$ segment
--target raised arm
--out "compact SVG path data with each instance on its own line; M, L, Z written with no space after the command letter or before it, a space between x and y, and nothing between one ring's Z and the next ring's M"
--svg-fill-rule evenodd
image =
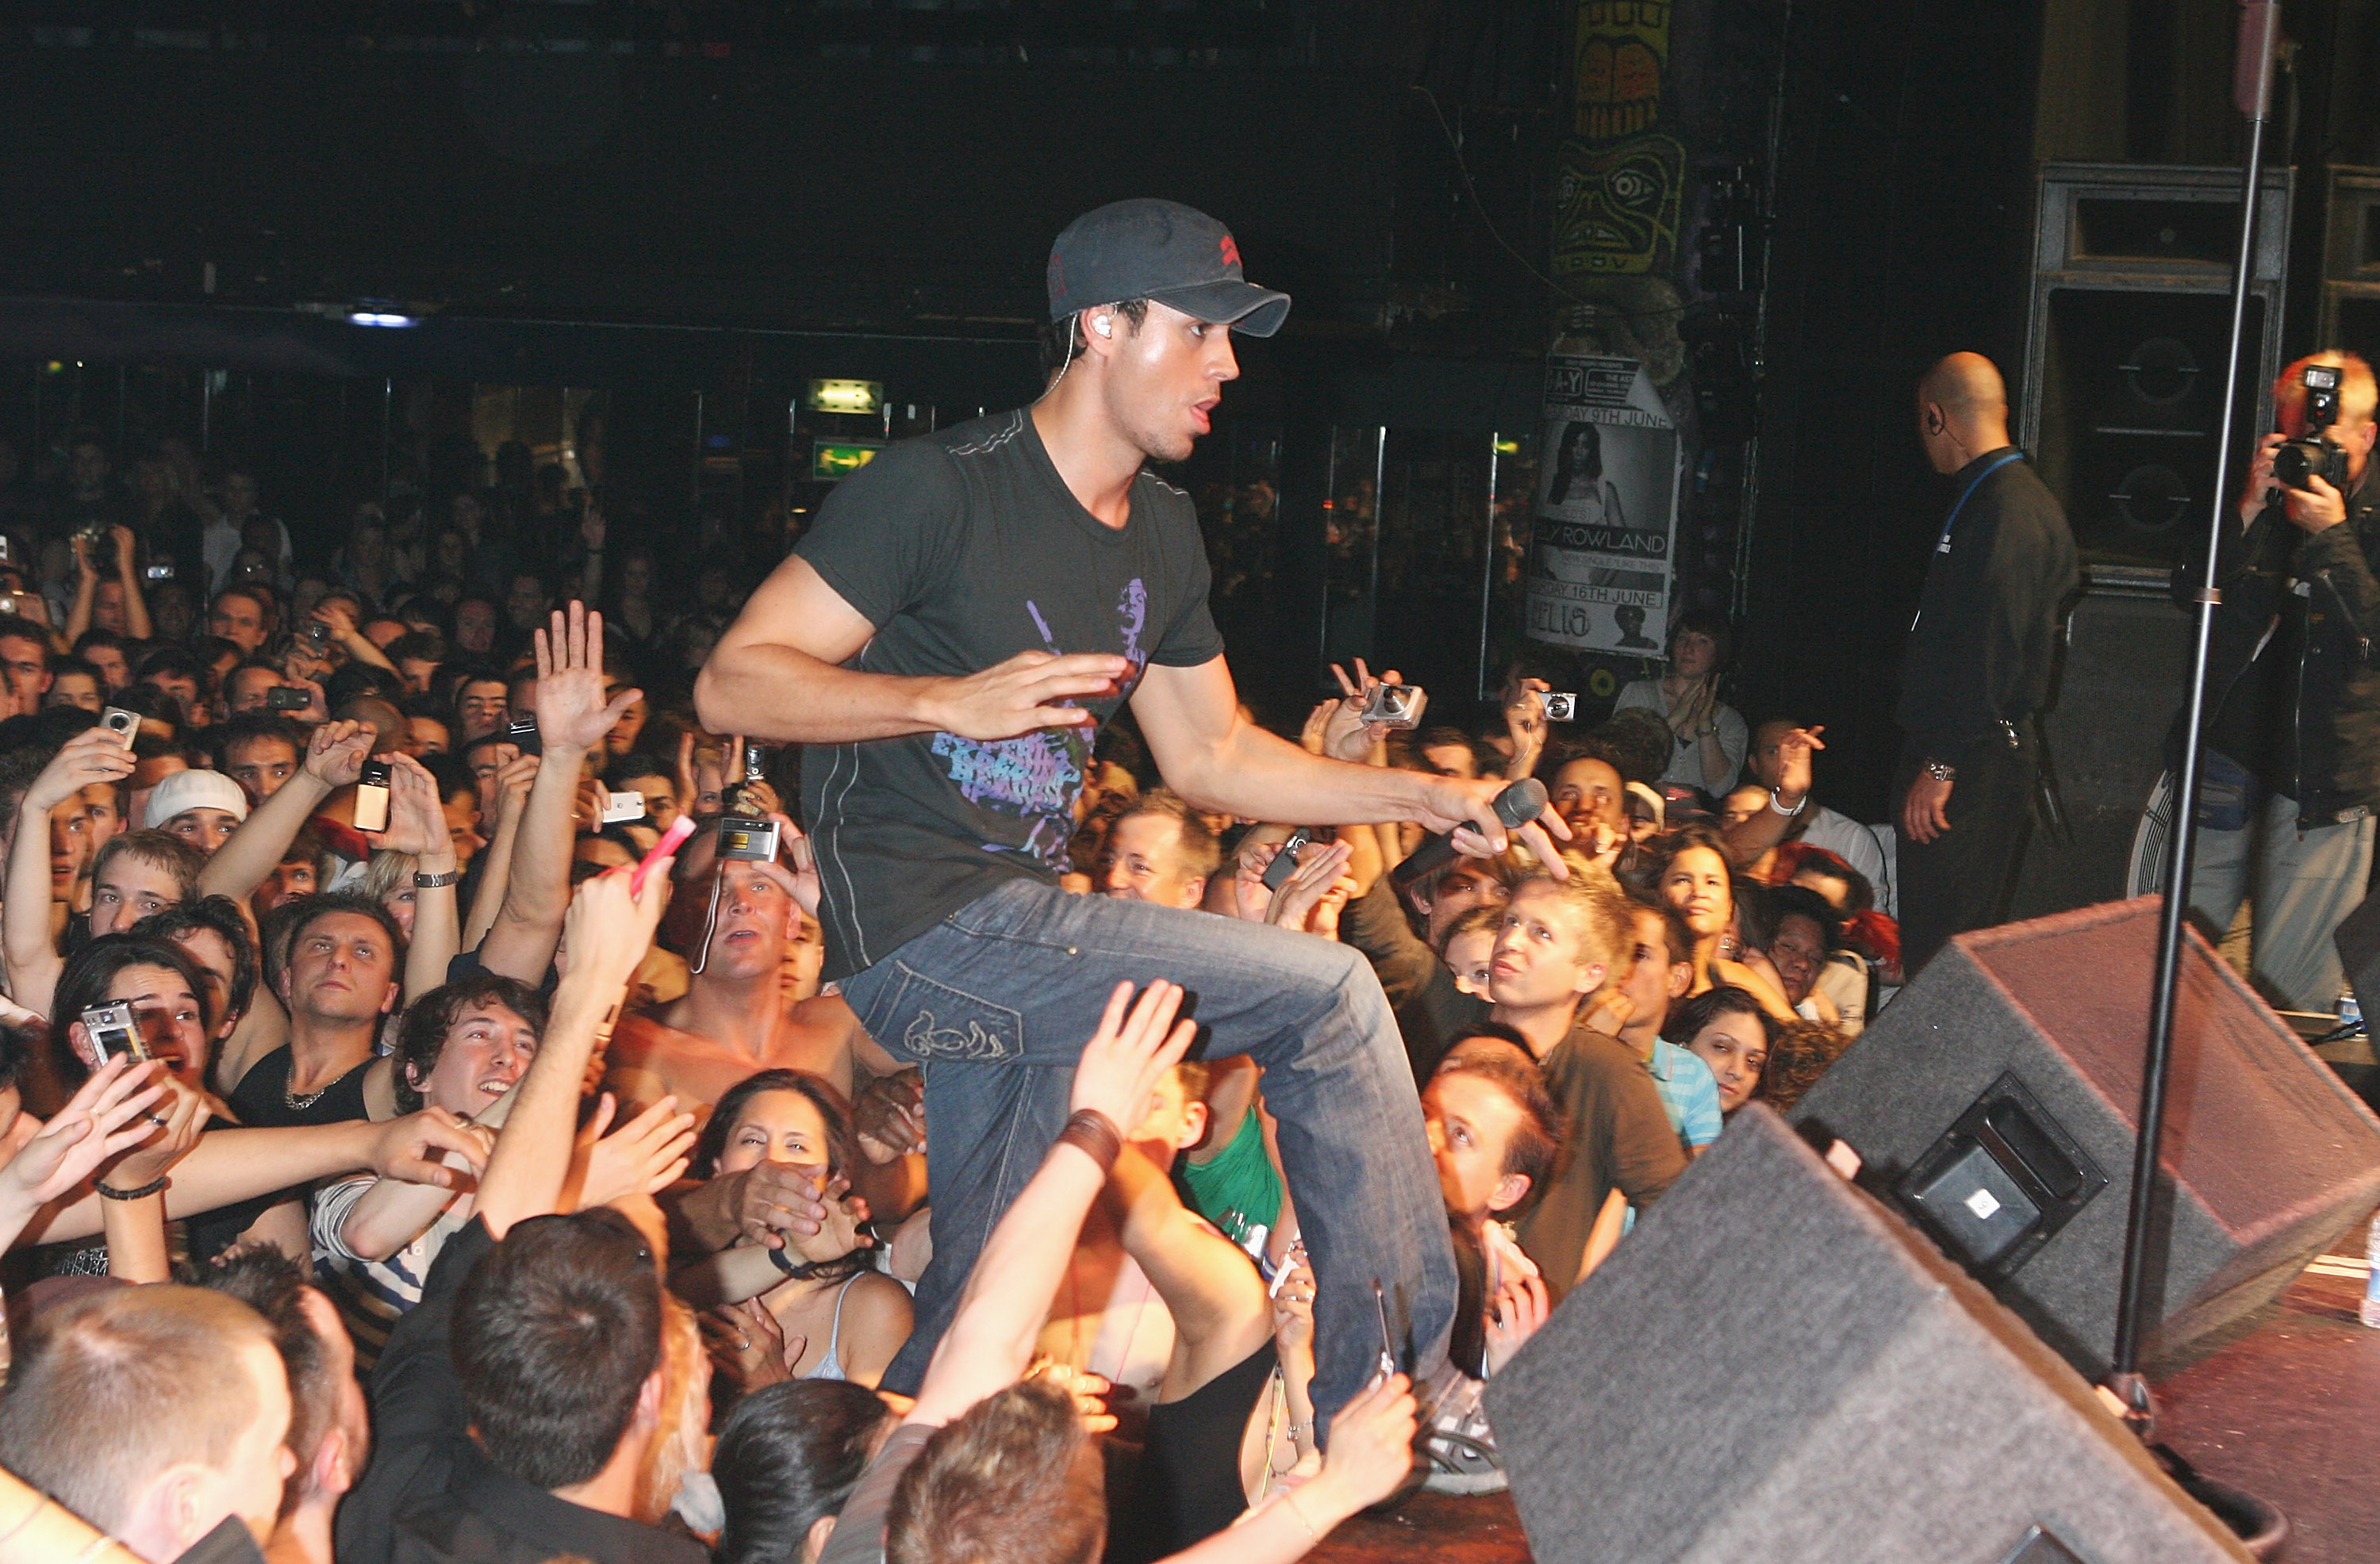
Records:
M1122 983L1111 996L1097 1033L1085 1048L1074 1078L1071 1109L1105 1122L1085 1132L1071 1123L991 1232L967 1281L952 1322L933 1355L907 1422L940 1425L1016 1380L1025 1372L1084 1218L1108 1178L1107 1159L1086 1147L1085 1140L1122 1148L1122 1124L1134 1123L1161 1073L1178 1062L1196 1035L1194 1023L1173 1024L1184 996L1181 988L1160 980L1151 984L1126 1013L1132 986Z
M1807 806L1813 776L1813 752L1826 747L1821 738L1823 725L1789 731L1780 741L1779 783L1769 805L1723 830L1723 840L1730 863L1737 868L1748 867L1783 840L1794 818Z
M497 811L494 830L482 854L484 864L461 940L464 949L478 949L502 909L509 885L511 862L529 790L541 765L541 757L515 755L504 761L496 777Z
M967 677L916 677L864 673L843 666L864 648L877 628L797 554L785 560L758 589L718 644L696 684L697 709L704 726L714 733L736 733L771 743L842 743L941 731L984 742L1010 738L1045 727L1082 725L1094 720L1090 711L1057 704L1069 697L1109 694L1130 669L1122 656L1026 651Z
M603 689L602 618L575 600L535 635L538 671L537 716L543 754L518 828L504 900L480 949L481 964L489 970L532 984L541 983L553 956L570 898L570 870L576 833L575 815L585 758L602 745L604 736L642 692L625 689L607 702Z
M117 575L125 598L127 633L131 638L142 640L152 639L152 626L142 592L137 557L135 534L130 527L118 523L110 529Z
M92 783L116 781L130 774L136 761L116 733L96 726L68 740L27 788L20 800L6 867L4 900L0 900L0 949L4 952L10 993L18 1004L40 1014L49 1011L63 965L51 927L50 814Z
M456 873L456 856L440 806L435 781L417 759L401 754L391 758L391 816L381 843L384 849L415 857L416 907L404 976L403 999L407 1004L444 982L447 967L460 947L455 885L423 886L420 879L450 878Z
M1233 1244L1186 1209L1167 1176L1135 1146L1126 1145L1111 1176L1111 1187L1123 1210L1122 1241L1126 1252L1140 1266L1175 1321L1178 1340L1162 1393L1175 1400L1195 1391L1254 1353L1273 1332L1271 1307L1262 1278Z
M1133 698L1133 709L1166 782L1196 806L1256 818L1317 824L1354 824L1389 820L1419 822L1434 832L1459 830L1454 843L1466 853L1501 853L1509 832L1491 810L1492 801L1507 783L1498 779L1469 780L1356 764L1316 756L1258 727L1244 714L1225 660L1219 657L1192 668L1149 664ZM1567 874L1551 839L1570 834L1550 807L1517 834L1559 879Z
M618 1001L650 939L669 893L665 862L647 879L641 898L632 896L627 872L615 869L584 882L565 918L572 961L556 992L544 1036L487 1164L476 1207L492 1234L501 1239L515 1222L558 1210L573 1159L577 1109L586 1071L599 1030Z
M222 844L200 873L199 887L201 895L221 894L243 903L271 875L299 831L326 797L338 788L355 782L377 734L370 724L353 721L326 722L313 731L303 764L273 795L256 807Z

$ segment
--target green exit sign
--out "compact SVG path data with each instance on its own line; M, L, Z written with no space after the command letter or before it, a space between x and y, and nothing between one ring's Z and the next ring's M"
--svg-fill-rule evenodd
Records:
M834 481L848 476L868 464L882 447L878 443L832 443L820 442L814 445L811 476L814 480Z

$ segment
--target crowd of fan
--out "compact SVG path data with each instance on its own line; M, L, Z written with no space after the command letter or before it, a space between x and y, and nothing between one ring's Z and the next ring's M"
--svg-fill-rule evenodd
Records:
M1478 1389L1750 1098L1790 1107L1898 980L1886 841L1809 799L1815 734L1783 721L1750 729L1717 698L1726 625L1689 615L1674 627L1670 678L1634 686L1591 733L1548 721L1545 683L1520 676L1480 723L1388 729L1363 720L1375 678L1360 663L1305 725L1309 749L1377 765L1543 780L1571 833L1565 880L1519 852L1398 880L1417 827L1323 830L1207 816L1164 790L1126 725L1111 726L1078 804L1070 889L1266 923L1362 951L1396 1007L1465 1288L1449 1364L1417 1386L1391 1374L1317 1429L1313 1287L1259 1071L1244 1059L1196 1060L1165 974L1116 998L1075 1074L1073 1104L1114 1133L1068 1131L995 1231L913 1399L876 1388L911 1330L910 1290L932 1249L922 1091L820 981L815 869L783 806L797 759L699 730L687 683L735 602L732 577L663 612L648 557L604 576L604 521L459 495L436 530L401 538L368 507L312 574L236 469L210 489L164 451L122 491L85 442L47 510L11 514L0 573L0 817L6 1000L0 1021L0 1230L9 1245L1 1468L0 1560L116 1540L139 1558L813 1560L1296 1559L1339 1522L1413 1484L1475 1493L1503 1484ZM776 858L721 856L713 820L775 819ZM384 821L358 786L372 760L386 766Z

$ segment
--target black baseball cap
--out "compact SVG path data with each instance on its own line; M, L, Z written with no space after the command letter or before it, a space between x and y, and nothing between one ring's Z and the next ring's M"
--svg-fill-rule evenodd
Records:
M1230 325L1253 336L1271 336L1284 321L1291 301L1287 295L1245 282L1237 246L1227 227L1213 218L1182 203L1155 199L1137 199L1111 203L1075 219L1054 241L1047 269L1051 320L1058 322L1081 310L1128 299L1150 298L1208 322Z

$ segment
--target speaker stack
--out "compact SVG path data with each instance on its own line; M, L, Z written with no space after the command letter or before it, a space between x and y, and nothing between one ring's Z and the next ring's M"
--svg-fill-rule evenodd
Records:
M1544 1564L1572 1560L1935 1560L1978 1564L2243 1559L2234 1531L2175 1485L2093 1390L2111 1347L2157 923L2155 901L2141 899L1958 936L1875 1021L1785 1122L1750 1105L1488 1388L1487 1402L1534 1556ZM2380 1202L2380 1122L2193 933L2182 956L2151 1290L2148 1362L2159 1363L2277 1293L2315 1255ZM1839 1138L1861 1155L1856 1185L1812 1149Z
M2065 508L2085 562L2169 568L2181 563L2209 516L2228 326L2228 289L2240 224L2240 174L2234 169L2052 163L2041 175L2018 439ZM2281 308L2290 197L2289 171L2270 169L2260 202L2238 426L2244 433L2269 428L2269 387L2280 366Z
M2380 168L2331 165L2327 170L2327 200L2325 212L2322 287L2318 316L2318 345L2352 351L2374 362L2380 362Z

